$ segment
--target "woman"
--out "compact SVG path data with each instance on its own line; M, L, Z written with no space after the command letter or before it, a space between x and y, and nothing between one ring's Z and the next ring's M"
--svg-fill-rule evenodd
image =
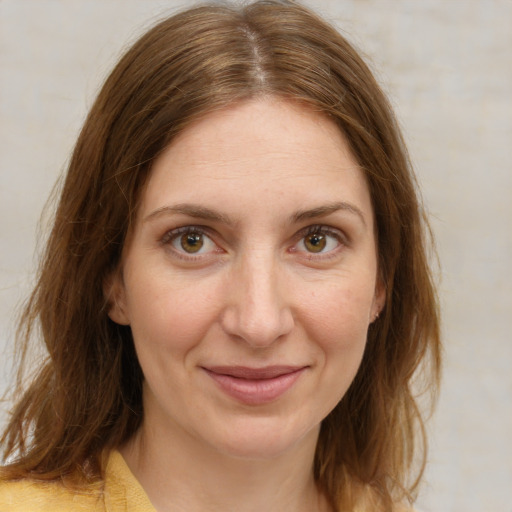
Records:
M6 461L0 486L0 510L126 510L149 511L205 510L328 511L399 510L412 496L422 470L415 475L417 436L423 428L411 380L421 364L427 389L436 388L440 351L436 300L426 259L422 216L404 146L389 105L365 64L346 40L324 21L296 3L261 1L242 8L214 5L192 9L162 21L132 46L110 75L91 110L75 147L36 287L22 319L25 344L37 324L46 346L49 358L19 397L3 437Z

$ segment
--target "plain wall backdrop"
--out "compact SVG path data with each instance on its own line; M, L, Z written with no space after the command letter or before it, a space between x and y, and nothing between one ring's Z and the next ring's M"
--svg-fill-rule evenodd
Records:
M428 428L431 434L429 465L417 508L425 512L512 512L512 338L510 324L512 311L512 0L311 0L307 3L334 22L366 56L392 101L405 134L437 240L439 254L445 352L445 371L438 409ZM77 133L102 81L126 45L161 16L193 4L187 1L139 0L0 0L0 355L0 393L10 384L15 307L30 289L34 277L36 232L41 210L58 176L63 173Z

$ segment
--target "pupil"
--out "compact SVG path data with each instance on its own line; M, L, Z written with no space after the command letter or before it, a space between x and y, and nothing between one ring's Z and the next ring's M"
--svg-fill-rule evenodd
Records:
M320 252L325 248L326 244L326 240L324 235L320 234L312 234L307 237L305 244L310 252Z
M197 233L191 233L185 234L181 237L181 244L183 248L186 252L193 253L198 252L202 248L203 244L202 235Z

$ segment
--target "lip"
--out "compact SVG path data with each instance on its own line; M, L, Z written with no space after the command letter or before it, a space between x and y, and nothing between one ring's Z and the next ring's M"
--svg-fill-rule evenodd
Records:
M259 368L240 366L223 366L203 367L203 369L227 395L247 405L262 405L276 400L292 387L308 366L301 366L275 365Z

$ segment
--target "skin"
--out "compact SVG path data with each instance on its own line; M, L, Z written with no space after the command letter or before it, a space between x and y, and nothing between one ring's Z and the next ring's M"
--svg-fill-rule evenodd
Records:
M181 133L156 161L143 194L136 222L125 246L121 268L110 287L113 300L110 316L116 322L131 326L138 357L145 376L143 427L121 452L158 511L236 511L329 510L326 502L318 492L313 479L312 464L321 421L342 398L357 372L364 350L368 326L383 306L385 292L379 281L372 204L365 179L340 131L331 120L301 105L273 98L262 98L238 104L209 115ZM287 364L299 369L298 376L284 393L265 403L246 403L228 394L206 370L217 365L258 368Z

